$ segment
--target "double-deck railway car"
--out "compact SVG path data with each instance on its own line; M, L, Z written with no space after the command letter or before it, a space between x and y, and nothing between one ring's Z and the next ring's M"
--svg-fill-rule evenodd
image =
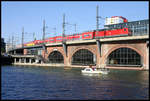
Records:
M34 46L35 45L34 41L30 42L27 43L23 45L25 46Z
M49 43L55 43L55 38L54 37L50 37L49 39Z
M40 39L39 44L43 44L44 42L44 40L41 40Z
M24 46L24 47L28 45L26 43L22 45Z
M82 38L82 34L72 34L74 35L69 35L63 38L67 41L70 41L83 39Z
M41 40L36 40L35 39L34 44L37 45L41 44Z
M94 34L93 30L92 32L86 32L82 33L82 39L84 40L89 39L93 39L94 35Z
M54 37L56 43L61 42L63 41L63 37L61 36L56 36L58 37Z
M49 38L47 39L46 40L45 38L44 43L50 43Z
M82 38L82 34L74 34L73 39L76 40L81 40Z
M70 41L74 40L74 36L73 35L69 35L63 38L66 39L64 40Z

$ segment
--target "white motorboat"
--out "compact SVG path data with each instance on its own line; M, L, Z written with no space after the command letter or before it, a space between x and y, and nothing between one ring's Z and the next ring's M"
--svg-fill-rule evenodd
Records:
M108 74L109 70L105 68L96 68L98 69L94 68L90 68L88 67L83 70L80 71L83 73L95 73Z
M94 68L94 69L88 67L83 70L80 71L83 73L100 73L100 71L96 71L98 70Z
M100 76L100 73L82 73L83 76Z

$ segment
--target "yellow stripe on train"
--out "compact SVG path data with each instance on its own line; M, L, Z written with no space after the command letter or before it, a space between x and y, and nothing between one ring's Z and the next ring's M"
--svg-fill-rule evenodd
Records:
M33 43L29 43L31 44L27 44L26 46L34 46L36 44Z

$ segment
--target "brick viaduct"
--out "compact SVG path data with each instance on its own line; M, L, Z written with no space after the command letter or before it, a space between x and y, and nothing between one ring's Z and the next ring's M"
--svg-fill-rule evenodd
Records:
M63 55L64 61L64 66L72 66L71 63L71 59L74 53L81 49L86 49L93 53L96 57L96 65L99 65L106 64L107 59L108 55L114 51L115 50L121 48L129 48L137 52L141 57L142 63L143 65L144 66L139 69L149 69L149 41L138 39L139 40L135 39L137 40L129 40L115 41L111 41L107 42L109 41L104 42L106 41L101 42L101 55L99 54L98 47L96 43L96 42L87 43L81 44L82 43L78 44L80 43L75 44L67 45L67 55L65 55L65 52L62 45L54 46L47 46L47 52L43 51L42 54L45 59L48 59L48 57L50 54L52 52L57 50L58 51ZM121 67L120 68L126 69L128 68L129 70L129 67ZM24 49L24 54L26 54L26 49ZM116 68L114 67L108 67L111 68Z
M84 49L88 50L96 56L96 64L97 66L106 65L107 59L110 54L114 51L121 48L128 48L134 51L139 55L140 55L142 67L127 67L129 66L123 67L119 67L107 66L107 68L124 69L137 69L141 70L145 69L149 70L149 35L146 35L142 36L132 36L109 38L103 39L99 39L100 45L100 46L98 45L96 40L95 39L91 40L79 40L70 42L66 42L66 47L65 49L62 43L58 43L46 44L46 51L44 50L42 50L42 57L48 60L48 56L54 51L57 51L61 53L63 57L64 61L64 64L62 64L63 66L72 67L82 67L80 66L72 65L71 62L73 55L79 50ZM15 58L19 58L19 61L21 61L21 60L23 57L26 62L26 57L28 48L33 48L34 47L30 47L26 48L25 46L23 49L23 55L21 56L14 56L15 60L17 59ZM13 50L14 54L17 53L17 50ZM22 64L24 64L22 63L29 64L25 62L18 62ZM30 65L33 63L29 62ZM30 60L30 62L32 58L31 56ZM52 64L48 64L48 66L50 65ZM86 66L81 66L84 67Z

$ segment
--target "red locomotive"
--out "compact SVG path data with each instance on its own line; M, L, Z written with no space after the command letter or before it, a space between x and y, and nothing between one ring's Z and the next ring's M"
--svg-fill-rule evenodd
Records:
M108 30L105 31L105 35L103 36L108 37L119 36L123 36L131 34L130 33L128 29L129 28L124 28L120 29Z

